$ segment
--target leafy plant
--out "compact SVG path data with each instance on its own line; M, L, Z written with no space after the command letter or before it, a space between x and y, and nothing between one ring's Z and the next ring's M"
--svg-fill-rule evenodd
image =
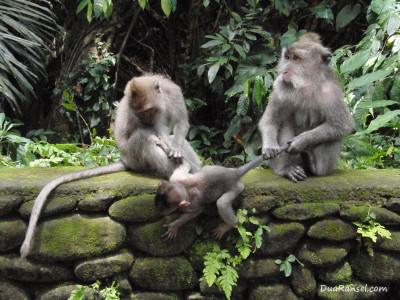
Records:
M372 243L376 243L378 236L384 239L391 239L391 232L382 225L376 221L376 214L371 211L371 207L369 207L367 215L363 221L364 222L353 222L353 224L357 226L357 233L364 239L365 243L364 243L367 248L368 253L372 256L374 255L372 245Z
M168 18L170 14L176 10L177 0L160 0L161 7L164 14L165 14ZM150 5L150 1L148 0L138 0L139 6L143 9L144 9Z
M285 276L286 277L290 277L292 273L292 263L296 262L297 261L303 268L304 264L302 262L297 259L295 255L291 254L290 254L283 260L279 259L275 260L276 265L280 265L280 271L284 272Z
M100 282L97 281L97 282L93 284L88 287L88 286L77 285L75 290L73 290L68 300L84 300L85 298L85 292L94 294L96 296L101 298L99 299L110 300L119 300L120 298L120 293L118 289L118 285L116 282L112 282L111 286L110 287L106 287L102 289L101 288Z
M262 234L269 229L266 225L262 225L256 217L252 216L249 217L247 211L243 209L239 209L237 213L238 223L236 227L239 234L239 237L235 244L236 255L232 255L227 249L221 249L219 245L213 245L213 249L204 256L204 262L203 277L209 286L215 284L219 289L223 291L226 298L230 300L233 288L237 283L239 276L237 270L240 264L249 257L249 255L261 247L262 243ZM257 228L254 233L246 230L245 224L250 223L258 227Z
M113 7L113 1L111 0L80 0L76 12L78 14L84 10L86 7L86 17L88 22L92 21L93 16L97 18L101 17L105 16L104 17L108 18L112 15Z
M49 47L58 29L53 12L49 1L11 0L2 0L0 8L0 100L7 100L15 115L19 117L23 116L22 109L23 103L28 103L35 98L36 87L46 75L45 69L46 65L46 58L50 53Z

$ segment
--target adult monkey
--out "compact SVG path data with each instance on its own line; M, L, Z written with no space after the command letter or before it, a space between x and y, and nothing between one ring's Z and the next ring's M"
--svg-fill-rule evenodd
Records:
M354 131L354 121L343 99L342 91L338 84L333 70L329 67L330 51L321 44L319 36L314 33L306 33L299 40L283 50L278 65L278 76L274 83L271 99L258 125L263 140L262 153L265 159L271 159L270 166L276 174L286 177L295 182L306 179L307 174L321 176L331 174L339 156L341 142L344 137ZM287 146L287 150L279 155L280 149Z
M160 75L146 75L135 77L127 83L122 100L118 105L114 127L114 133L121 155L121 161L108 165L61 176L51 181L43 188L34 202L25 239L20 249L21 257L26 257L30 251L34 232L42 209L50 193L61 184L85 178L127 170L152 174L164 178L179 178L190 172L195 172L200 168L201 164L192 148L185 138L189 127L188 116L183 96L180 88L170 80ZM165 153L158 145L161 141L169 146L169 151Z

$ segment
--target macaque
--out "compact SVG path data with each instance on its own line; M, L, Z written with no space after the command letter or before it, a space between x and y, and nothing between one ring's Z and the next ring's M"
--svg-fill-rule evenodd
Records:
M260 165L263 161L263 157L261 156L239 168L228 168L220 166L204 166L197 173L185 175L187 177L174 181L161 181L155 199L155 205L162 215L166 215L170 214L178 209L183 212L181 216L172 223L164 225L167 229L166 233L162 236L168 239L173 239L177 236L179 228L184 224L198 216L203 211L206 204L216 202L218 213L223 221L214 231L214 235L218 240L238 223L232 206L234 201L243 190L245 186L240 181L241 177L250 170Z
M34 203L25 239L20 249L21 257L27 257L31 248L32 240L41 211L50 193L58 186L64 183L86 178L127 170L144 173L148 173L163 178L178 178L190 172L195 172L200 168L201 164L195 152L185 138L189 128L188 117L183 96L180 87L168 79L160 75L145 75L139 77L135 77L127 83L122 100L118 105L114 127L114 132L121 157L121 161L109 165L81 171L59 177L46 184L39 194ZM157 144L161 141L169 146L168 152L163 151Z
M314 33L306 33L299 40L283 50L278 65L278 75L274 83L271 98L263 115L258 125L262 138L262 154L265 159L271 159L270 166L275 173L296 182L307 179L307 175L323 176L330 174L335 167L339 154L342 139L354 131L354 121L344 101L341 89L329 64L331 52L321 44L319 36ZM279 155L281 148L287 146L287 150Z

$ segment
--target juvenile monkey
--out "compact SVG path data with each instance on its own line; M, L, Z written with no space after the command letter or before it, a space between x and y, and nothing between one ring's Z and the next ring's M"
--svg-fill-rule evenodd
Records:
M181 90L177 85L170 80L160 75L145 75L139 77L135 77L127 83L123 97L117 109L114 132L121 156L121 161L108 165L61 176L51 181L43 188L34 202L25 239L20 249L21 257L26 257L30 251L33 235L42 209L50 193L58 186L65 183L85 178L127 170L152 174L164 178L178 178L189 172L196 172L201 165L196 154L185 138L189 127L188 116ZM168 145L168 153L161 149L158 144L161 140Z
M232 206L234 201L243 190L245 186L240 181L241 177L250 170L260 165L263 161L263 157L261 156L239 168L228 168L220 166L204 166L197 173L185 175L187 177L174 181L161 181L155 199L155 205L164 216L180 209L183 213L178 219L171 223L164 225L167 229L164 237L171 239L176 237L179 229L182 225L201 214L206 204L216 202L218 213L223 221L214 231L214 236L219 239L237 224L237 220Z
M306 33L296 42L283 50L278 65L278 75L274 83L270 101L258 125L263 140L262 153L265 159L271 159L270 166L274 172L295 182L306 179L307 174L319 176L329 175L333 170L339 155L341 142L343 138L354 131L354 121L343 99L342 93L333 71L329 66L331 52L321 44L319 36L314 33ZM286 152L278 155L280 147L288 146Z

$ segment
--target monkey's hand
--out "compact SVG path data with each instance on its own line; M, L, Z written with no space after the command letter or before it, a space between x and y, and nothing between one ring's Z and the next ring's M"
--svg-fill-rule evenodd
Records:
M213 235L215 239L220 240L226 232L232 229L233 227L230 225L226 223L220 223L213 231Z
M286 152L291 153L300 153L304 151L307 145L304 143L304 139L299 136L297 136L291 139L287 142L288 146L287 147Z
M299 181L302 181L306 179L307 177L307 176L303 168L299 166L290 166L285 172L284 176L296 183Z
M171 240L175 239L178 233L179 227L178 225L174 224L174 221L173 223L169 223L162 226L167 228L167 231L161 236L166 240Z
M167 154L170 159L172 159L178 163L182 163L183 157L181 150L177 148L171 148Z
M271 147L263 147L262 150L263 159L270 159L274 158L280 154L284 149L278 145Z

